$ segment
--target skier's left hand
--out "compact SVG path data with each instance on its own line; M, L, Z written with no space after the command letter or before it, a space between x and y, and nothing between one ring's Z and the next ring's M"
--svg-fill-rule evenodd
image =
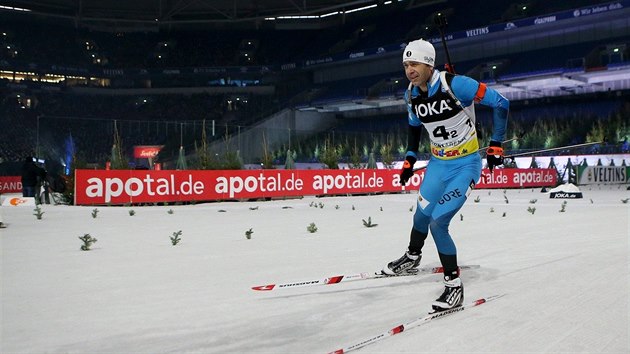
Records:
M503 165L504 161L504 154L503 149L500 142L495 141L491 141L486 151L487 155L487 165L492 173L493 168L500 165Z

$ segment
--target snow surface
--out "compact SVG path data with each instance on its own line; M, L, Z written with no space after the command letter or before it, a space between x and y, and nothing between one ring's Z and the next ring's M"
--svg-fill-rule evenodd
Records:
M93 207L43 206L43 220L36 219L31 208L2 208L7 229L0 229L2 264L2 308L0 353L325 353L353 344L424 315L443 288L440 275L367 280L324 286L263 292L252 291L251 286L378 270L406 249L416 195L412 194L316 198L250 202L220 202L185 206L99 207L98 218L91 218ZM629 205L620 200L630 198L625 186L582 186L583 200L553 200L539 189L475 191L450 226L459 250L460 264L478 264L482 267L462 273L467 299L506 293L505 297L411 330L360 349L364 353L629 353ZM425 247L422 265L438 265L438 256L430 237ZM88 233L99 240L90 252L81 251L78 237ZM181 243L172 247L169 236L182 229ZM379 226L366 229L361 221L370 217ZM314 221L319 230L311 235L305 228ZM254 232L249 241L244 233L251 228ZM567 201L566 212L560 212L563 201Z
M548 191L551 193L556 192L560 192L579 193L580 189L576 185L568 183L566 183L558 186Z

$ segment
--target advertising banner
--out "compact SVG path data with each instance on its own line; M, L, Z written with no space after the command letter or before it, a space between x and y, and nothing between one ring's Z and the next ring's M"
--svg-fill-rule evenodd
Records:
M630 182L630 167L624 166L578 166L578 185L597 184L624 184Z
M152 146L146 145L137 145L139 146L134 146L134 158L155 158L163 147L162 145L156 145Z
M400 185L399 170L371 169L357 169L353 170L189 170L182 171L172 170L75 170L75 205L145 203L164 202L230 200L268 198L315 195L336 195L390 192L399 192L418 189L424 176L424 170L418 171L410 180L406 187ZM557 175L555 169L496 169L493 174L484 169L477 188L513 188L555 186Z
M4 207L32 207L36 205L35 200L35 198L31 197L10 197L3 200L2 205Z
M9 193L15 193L22 192L21 176L0 176L0 194Z

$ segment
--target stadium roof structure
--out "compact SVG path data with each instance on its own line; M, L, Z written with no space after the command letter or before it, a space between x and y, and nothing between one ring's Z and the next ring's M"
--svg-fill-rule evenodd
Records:
M544 72L530 73L503 79L499 81L487 81L488 86L495 89L511 101L519 101L552 97L570 96L608 92L618 92L630 90L630 63L624 63L595 71L555 69ZM365 98L338 100L330 100L317 103L307 107L299 107L300 111L339 112L379 108L397 107L397 109L407 109L402 94L372 99Z
M360 12L382 6L411 8L445 2L447 0L395 0L391 1L377 0L129 0L4 0L0 0L0 12L17 12L28 13L53 19L68 20L79 26L109 26L119 27L125 24L129 27L155 27L167 25L175 26L198 25L216 25L249 26L269 20L298 20L302 22L327 19L334 16Z

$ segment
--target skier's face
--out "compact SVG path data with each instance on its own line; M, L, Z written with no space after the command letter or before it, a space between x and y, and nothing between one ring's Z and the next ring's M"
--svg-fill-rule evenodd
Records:
M432 74L433 67L429 65L422 63L411 61L405 61L403 64L405 71L406 76L409 81L415 86L425 86Z

